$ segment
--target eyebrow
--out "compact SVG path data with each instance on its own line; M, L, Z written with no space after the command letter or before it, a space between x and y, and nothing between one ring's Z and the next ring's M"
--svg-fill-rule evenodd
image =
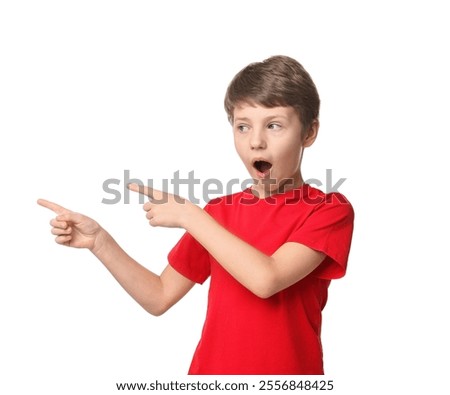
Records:
M275 114L277 115L271 115L264 118L263 119L264 122L268 122L269 121L277 118L281 118L285 120L288 120L288 117L285 116L280 114ZM249 122L250 120L250 118L246 117L236 117L235 119L234 117L234 122L240 121Z
M249 118L245 117L237 117L239 118L234 118L234 122L239 121L246 121L246 122L250 120Z

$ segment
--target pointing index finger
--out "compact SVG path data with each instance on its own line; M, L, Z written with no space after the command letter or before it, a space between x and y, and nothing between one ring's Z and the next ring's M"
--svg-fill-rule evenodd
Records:
M159 200L163 199L164 192L158 190L153 188L138 184L134 183L131 183L127 185L128 189L135 192L140 193L147 196L152 199Z
M67 209L53 202L43 199L38 199L37 202L40 205L46 208L51 210L57 214L63 214L69 212Z

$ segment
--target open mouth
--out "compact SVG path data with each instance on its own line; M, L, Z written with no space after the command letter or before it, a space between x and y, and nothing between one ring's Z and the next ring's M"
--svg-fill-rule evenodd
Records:
M271 163L264 160L258 160L253 163L254 168L259 172L263 174L267 174L270 169L272 168L272 164Z

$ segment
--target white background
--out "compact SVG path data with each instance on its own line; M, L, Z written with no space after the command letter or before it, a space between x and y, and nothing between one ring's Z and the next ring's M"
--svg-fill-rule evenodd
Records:
M1 392L10 394L41 393L52 394L115 393L115 382L184 377L198 340L205 312L208 285L198 286L162 318L149 316L126 294L98 261L87 252L56 246L48 228L52 213L34 203L43 196L94 218L102 224L134 258L158 273L166 264L166 255L182 233L181 229L150 229L135 195L129 204L104 205L102 183L109 178L123 179L124 169L139 179L169 180L178 169L183 177L193 169L197 178L244 179L248 177L235 152L223 105L224 90L235 73L249 63L280 53L297 58L314 78L322 99L320 135L314 146L304 154L303 177L324 180L326 169L333 169L333 178L348 178L340 189L352 202L356 211L355 230L347 277L331 284L329 302L324 312L323 338L327 378L335 380L336 394L408 393L416 388L422 393L439 394L445 392L449 348L448 291L448 195L449 74L448 41L450 31L443 1L210 1L2 1L0 7L0 152L1 170L0 334Z

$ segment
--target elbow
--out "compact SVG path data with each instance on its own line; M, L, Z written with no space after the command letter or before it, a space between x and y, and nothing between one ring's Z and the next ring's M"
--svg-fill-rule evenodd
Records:
M144 305L142 306L146 312L147 312L151 315L157 317L161 316L169 310L171 306L161 303L160 303L156 305Z
M273 290L273 288L269 286L265 286L267 287L260 287L251 291L256 296L262 299L267 299L271 297L277 293L279 291Z
M271 297L280 291L278 284L276 280L273 276L269 276L259 281L254 283L252 287L248 289L256 296L262 299L267 299Z
M157 317L161 316L168 310L162 309L150 309L146 308L145 310L151 315Z

